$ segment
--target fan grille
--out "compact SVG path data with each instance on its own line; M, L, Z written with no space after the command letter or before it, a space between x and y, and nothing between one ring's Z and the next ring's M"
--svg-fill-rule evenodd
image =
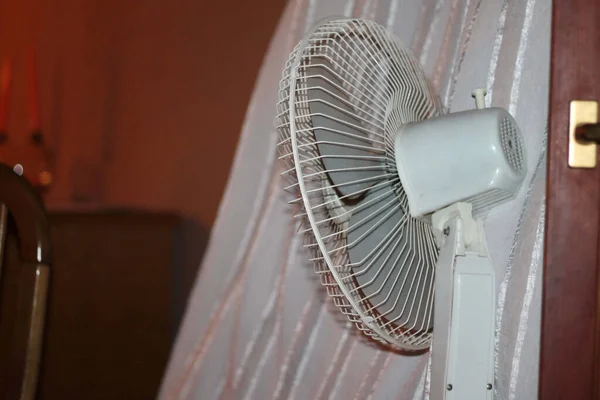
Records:
M433 317L433 275L438 253L430 226L409 216L407 199L397 174L394 151L394 136L403 124L429 118L440 113L441 109L418 63L404 46L377 24L361 20L335 20L326 22L314 29L294 50L287 62L280 85L276 124L279 139L278 154L285 166L286 189L294 195L292 202L299 205L306 248L311 250L315 269L333 302L360 330L374 339L403 350L423 350L430 345Z
M524 147L521 136L519 133L518 128L510 118L506 117L500 121L500 138L503 151L509 164L515 171L520 172L524 169Z

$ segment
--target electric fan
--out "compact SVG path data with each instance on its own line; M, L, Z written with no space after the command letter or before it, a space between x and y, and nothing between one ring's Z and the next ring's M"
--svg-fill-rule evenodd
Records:
M432 349L431 399L492 399L494 383L495 284L480 217L493 207L513 198L521 185L526 171L524 144L516 122L504 108L485 108L482 90L475 91L477 109L446 115L418 62L400 42L375 22L351 19L329 19L318 24L296 47L286 64L280 86L276 121L279 158L284 162L286 189L294 194L306 240L317 273L335 305L366 335L399 351L411 353Z

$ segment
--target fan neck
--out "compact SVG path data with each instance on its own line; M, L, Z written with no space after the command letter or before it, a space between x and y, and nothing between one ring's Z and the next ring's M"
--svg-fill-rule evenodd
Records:
M432 216L432 226L437 245L440 249L445 245L447 240L449 227L448 222L453 219L458 219L457 229L456 252L457 255L475 254L481 256L487 256L488 254L483 227L482 221L474 218L472 214L472 205L468 203L459 202L437 211Z

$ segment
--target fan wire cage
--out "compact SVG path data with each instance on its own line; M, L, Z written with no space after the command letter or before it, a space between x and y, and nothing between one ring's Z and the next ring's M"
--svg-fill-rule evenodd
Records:
M291 202L300 205L301 232L305 235L304 244L311 252L311 260L323 286L339 310L366 335L397 350L416 351L427 349L431 344L433 321L434 271L438 254L430 223L410 217L407 199L396 170L394 138L403 125L440 115L442 109L419 64L410 51L378 24L362 20L338 19L321 22L296 47L287 61L280 84L277 108L278 154L285 167L283 174L286 190L292 194Z

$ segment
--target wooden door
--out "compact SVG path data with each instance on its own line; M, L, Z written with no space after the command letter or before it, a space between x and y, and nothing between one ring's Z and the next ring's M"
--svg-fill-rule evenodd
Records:
M589 100L600 101L600 2L596 0L553 0L550 100L550 123L548 149L547 213L540 374L540 399L598 399L598 368L600 331L598 327L598 285L600 206L600 164L594 169L569 168L568 163L568 130L571 100Z

